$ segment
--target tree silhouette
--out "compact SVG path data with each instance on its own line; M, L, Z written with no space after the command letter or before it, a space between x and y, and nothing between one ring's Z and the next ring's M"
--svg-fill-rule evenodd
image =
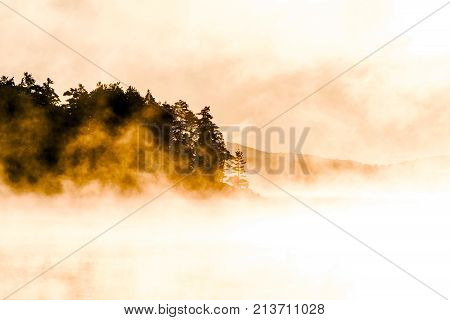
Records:
M244 189L248 187L248 182L245 178L245 168L246 162L242 151L236 151L235 156L230 160L228 164L228 168L234 175L229 178L228 181L235 187L239 189Z
M145 125L154 140L154 151L165 154L163 161L172 165L159 169L170 178L176 178L180 174L190 173L190 185L195 188L202 181L209 181L200 187L221 187L224 174L224 165L231 157L218 126L213 122L209 107L204 107L199 114L193 113L186 102L180 100L173 105L157 102L149 91L143 96L134 88L130 86L124 90L119 83L105 84L100 83L90 92L81 84L64 92L65 102L61 102L52 85L52 80L48 79L41 85L37 83L30 73L26 73L17 85L13 78L0 77L0 171L0 179L15 188L45 189L45 192L59 192L64 178L82 183L102 179L108 183L132 184L130 175L135 174L137 158L141 155L136 146L130 145L125 134L137 126ZM101 170L104 165L109 166L110 170ZM174 172L172 168L180 168L184 170ZM104 176L100 177L98 172L103 172Z
M199 114L200 117L197 121L197 127L195 136L197 140L196 143L196 149L195 153L198 167L202 173L209 175L210 179L216 181L221 181L224 175L223 170L225 163L231 156L229 152L226 148L222 133L220 131L218 126L212 122L212 117L210 113L210 107L206 105Z

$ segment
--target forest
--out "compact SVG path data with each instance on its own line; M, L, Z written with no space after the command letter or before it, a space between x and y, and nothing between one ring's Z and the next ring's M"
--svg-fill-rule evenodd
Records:
M14 79L4 76L0 80L0 175L2 182L15 191L29 191L50 194L62 192L67 183L77 186L83 186L95 182L104 186L112 185L124 190L141 188L142 172L174 181L182 178L184 187L197 190L220 189L230 187L224 183L227 168L242 174L242 154L233 157L226 147L222 133L214 122L209 105L205 107L197 114L190 110L189 105L181 100L173 104L157 102L148 90L144 97L133 87L122 88L120 83L104 84L100 83L90 92L83 85L67 90L61 99L52 86L53 82L49 79L40 86L30 73L26 73L17 84Z

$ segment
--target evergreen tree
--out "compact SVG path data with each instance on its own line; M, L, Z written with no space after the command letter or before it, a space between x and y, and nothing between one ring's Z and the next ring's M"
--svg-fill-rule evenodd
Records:
M182 173L190 173L194 169L196 133L196 122L197 118L193 112L189 110L189 106L185 101L180 100L170 107L173 115L174 115L174 121L171 130L171 141L170 150L174 155L174 159L177 163L177 169Z
M198 115L200 116L197 122L197 126L196 135L197 139L196 148L196 156L198 168L205 174L210 175L211 179L217 181L222 181L224 175L223 172L225 163L231 156L229 152L226 148L222 133L220 131L218 126L212 121L212 117L210 113L210 106L205 106Z
M178 178L177 174L192 173L191 185L195 188L221 187L224 173L224 165L231 157L218 126L213 122L209 107L204 107L198 115L193 113L186 102L180 100L173 105L156 102L149 90L143 98L134 87L129 87L124 90L119 83L107 84L98 83L95 89L88 91L81 85L64 92L66 102L62 103L52 86L53 82L49 79L42 84L37 84L31 74L26 73L17 85L12 78L0 77L0 86L0 171L4 172L4 178L10 185L25 186L44 185L53 192L60 187L57 178L53 182L52 177L65 176L84 182L96 179L96 169L101 170L100 162L107 158L117 171L111 170L111 177L107 174L106 181L128 178L129 174L121 170L129 166L134 171L136 167L128 159L140 161L141 149L136 155L131 151L138 148L125 148L126 141L133 143L132 138L125 134L131 132L131 126L146 124L153 140L151 151L162 156L160 161L171 166L158 166L162 172L172 178ZM173 163L184 169L182 172L173 172ZM116 146L127 151L122 153ZM78 174L85 178L78 180Z
M239 189L243 189L248 187L248 182L245 178L245 168L246 162L242 151L236 151L235 156L228 162L227 166L228 168L234 175L229 178L228 181L235 187Z

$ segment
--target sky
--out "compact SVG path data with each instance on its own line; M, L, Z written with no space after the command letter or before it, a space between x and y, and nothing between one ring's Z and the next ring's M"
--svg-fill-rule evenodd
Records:
M74 1L68 0L18 1L2 0L0 4L0 74L18 78L27 70L41 83L48 77L54 80L58 94L82 82L87 88L93 88L97 82L120 82L137 87L143 94L148 88L159 101L172 103L180 99L187 101L195 111L209 104L216 122L221 125L262 126L353 64L444 4L444 1L363 1L349 0L201 1L188 0L150 1ZM450 36L450 5L431 17L375 54L316 94L270 124L287 132L291 127L295 127L299 136L303 127L311 128L302 151L325 157L356 160L371 163L389 163L426 157L450 154ZM6 4L97 65L91 63L1 4ZM275 137L270 140L270 151L288 152L288 143L277 143ZM255 146L256 142L249 139L246 144Z

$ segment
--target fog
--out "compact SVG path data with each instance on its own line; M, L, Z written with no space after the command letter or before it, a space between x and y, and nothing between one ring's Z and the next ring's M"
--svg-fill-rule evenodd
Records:
M58 94L81 83L91 90L99 80L106 83L120 80L144 92L149 88L159 101L172 103L182 98L196 111L209 104L218 125L254 125L260 127L386 42L442 5L442 1L395 1L315 0L299 1L291 0L261 1L257 0L214 2L201 0L141 1L94 1L50 0L35 2L20 0L4 2L78 52L90 59L115 77L108 75L3 6L0 11L0 47L0 67L3 75L20 78L25 71L32 73L40 83L49 77L54 81ZM327 157L349 159L373 163L388 163L434 155L448 154L450 147L448 121L450 53L448 7L398 39L320 92L271 124L286 130L291 127L312 127L303 151ZM287 152L287 147L272 141L273 151Z
M214 195L205 198L193 197L176 190L169 191L10 297L14 299L281 299L324 299L413 296L433 299L437 297L433 292L259 176L251 176L253 191L239 193L226 197ZM384 188L364 188L361 182L337 186L303 186L284 182L279 184L306 204L444 295L448 294L449 278L448 188L427 192L419 189L393 193ZM100 191L95 187L51 197L37 196L31 194L15 195L2 188L0 204L0 295L7 295L81 246L154 197L169 185L162 184L147 188L145 193L125 196L109 190Z
M61 188L59 194L16 193L0 185L0 295L14 299L313 299L417 297L431 299L440 298L430 287L448 297L450 285L449 212L450 177L449 102L449 20L447 7L381 50L301 105L270 125L288 132L290 128L312 128L302 151L310 155L311 175L269 174L264 167L260 172L277 185L257 175L250 175L250 191L200 196L173 188L113 228L109 228L170 186L163 181L149 183L137 192L124 193L111 187L80 184L80 188ZM186 100L195 112L209 104L216 123L223 126L261 126L441 6L441 2L327 0L227 1L95 1L48 0L39 2L6 0L0 8L0 74L18 79L27 70L40 82L52 77L58 94L82 82L89 90L99 82L121 81L143 91L150 89L158 101ZM268 141L272 152L293 152L277 141ZM18 133L22 140L13 146L19 150L29 145L15 125L9 132ZM108 179L116 168L103 166L100 173ZM59 264L18 291L14 291L55 264ZM100 146L109 140L94 139ZM81 138L76 144L91 144ZM285 188L292 197L275 186ZM100 238L86 244L107 230ZM248 140L248 146L259 147Z

